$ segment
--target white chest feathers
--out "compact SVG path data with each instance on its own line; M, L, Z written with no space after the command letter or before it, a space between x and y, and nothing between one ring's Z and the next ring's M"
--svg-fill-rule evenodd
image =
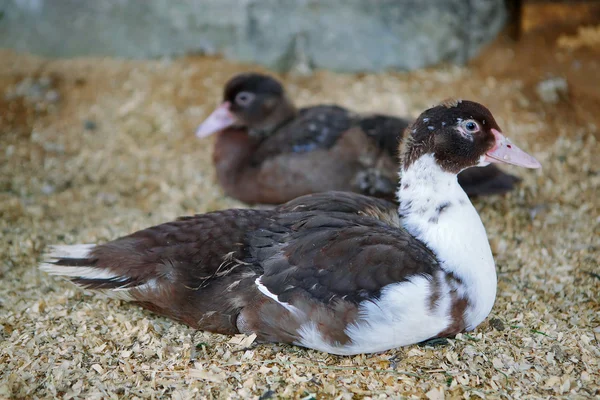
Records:
M410 233L423 242L435 253L444 270L452 274L461 281L463 293L458 293L467 299L469 304L465 312L465 319L467 330L472 330L484 320L491 310L495 300L497 281L495 265L485 229L477 212L464 191L458 183L456 175L442 170L437 164L432 155L425 155L414 162L407 170L403 171L398 196L400 203L400 213L403 218L403 225Z

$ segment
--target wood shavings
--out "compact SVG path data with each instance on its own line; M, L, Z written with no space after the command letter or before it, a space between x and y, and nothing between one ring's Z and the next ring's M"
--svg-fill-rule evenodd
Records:
M438 388L434 388L429 391L424 395L430 400L444 400L445 398L443 386Z
M254 335L227 336L198 332L133 305L80 290L37 271L38 256L47 244L100 242L184 215L246 205L225 197L215 182L211 163L212 139L197 140L192 132L220 98L223 83L233 74L252 68L209 58L186 58L169 63L94 59L48 60L0 50L0 326L0 398L261 398L499 398L592 397L600 395L600 320L600 280L593 276L598 273L600 241L600 171L596 160L600 151L594 114L586 114L600 96L569 75L570 98L577 103L538 104L534 89L528 90L521 71L509 76L488 76L475 68L441 67L407 73L345 75L319 71L312 77L286 77L284 81L297 104L338 103L360 111L414 116L442 99L454 96L480 101L490 108L512 140L543 161L541 172L505 167L525 179L515 192L499 197L478 199L474 201L494 245L499 281L497 298L491 316L473 332L456 336L444 346L411 346L379 354L339 357L288 345L256 345ZM16 93L18 82L36 82L49 75L59 100L35 109L36 98L6 100L4 93ZM532 71L532 86L540 80L538 71Z
M249 335L239 334L235 335L230 339L228 343L238 345L243 348L246 348L250 346L255 340L257 336L257 335L253 333L253 334Z
M188 373L191 378L209 381L210 382L214 382L218 383L223 382L226 378L226 374L222 371L218 369L214 368L210 370L202 369L197 369L193 368L195 369L190 369Z

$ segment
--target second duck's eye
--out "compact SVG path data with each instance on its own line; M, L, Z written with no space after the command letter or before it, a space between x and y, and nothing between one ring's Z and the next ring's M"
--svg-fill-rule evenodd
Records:
M476 121L471 120L467 120L463 125L466 131L470 133L473 133L479 131L479 126Z
M254 99L254 94L250 92L241 92L236 95L235 100L236 103L242 106L248 106Z

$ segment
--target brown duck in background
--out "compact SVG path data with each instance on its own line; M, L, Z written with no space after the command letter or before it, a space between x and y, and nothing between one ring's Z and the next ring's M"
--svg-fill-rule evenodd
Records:
M272 77L256 73L245 73L233 77L225 85L222 104L197 128L196 136L202 138L218 132L214 147L213 159L218 181L227 195L247 203L260 204L280 204L306 194L335 190L355 192L394 201L398 181L397 168L399 143L409 122L402 118L378 114L358 114L337 105L318 105L298 109L288 97L282 85ZM500 194L510 191L520 179L505 173L495 166L467 170L458 175L459 183L469 196Z

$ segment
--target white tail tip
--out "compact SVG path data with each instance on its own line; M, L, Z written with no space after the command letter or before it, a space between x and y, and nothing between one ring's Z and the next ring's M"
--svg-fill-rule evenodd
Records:
M57 275L74 278L97 280L112 280L121 278L109 270L96 268L93 266L74 266L55 264L55 262L61 259L84 259L88 257L91 250L96 246L93 244L78 244L74 245L58 245L50 246L43 257L43 261L38 268L43 271L51 275Z
M50 261L50 259L69 258L84 258L88 257L89 253L96 245L94 244L76 244L74 245L54 245L50 246L44 256L44 259L49 259L46 261Z

